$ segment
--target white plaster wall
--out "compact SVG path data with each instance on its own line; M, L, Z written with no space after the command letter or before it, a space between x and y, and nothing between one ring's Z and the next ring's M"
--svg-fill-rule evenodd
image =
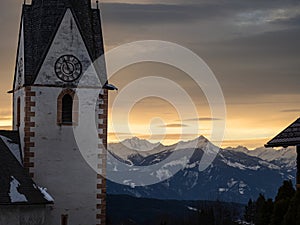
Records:
M97 173L87 164L78 148L73 132L73 126L63 126L57 125L57 98L63 89L50 87L34 87L31 89L37 93L35 98L36 104L35 110L36 114L34 121L37 126L33 129L36 135L32 139L36 146L30 150L35 152L34 163L35 165L33 171L35 175L34 180L40 185L48 188L49 193L53 196L55 202L50 225L60 224L61 214L69 214L69 224L76 225L93 225L97 224L96 215L96 204L101 202L96 199L97 189ZM95 157L93 154L91 157Z
M14 107L13 114L13 128L14 130L18 130L19 128L20 139L22 152L22 156L24 156L24 132L25 122L24 124L25 112L24 110L25 106L25 89L23 88L15 92L13 98L13 109ZM17 100L20 96L20 127L18 127L16 126L17 122Z

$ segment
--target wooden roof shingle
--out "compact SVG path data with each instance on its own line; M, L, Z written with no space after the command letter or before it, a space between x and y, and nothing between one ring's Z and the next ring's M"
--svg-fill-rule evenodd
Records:
M300 145L300 118L299 118L289 126L275 137L264 146L268 147L282 147L295 146Z

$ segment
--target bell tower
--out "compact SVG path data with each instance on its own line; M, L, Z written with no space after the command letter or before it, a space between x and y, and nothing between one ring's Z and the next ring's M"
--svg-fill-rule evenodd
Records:
M90 0L32 0L32 4L23 4L13 90L13 126L20 134L24 166L35 181L47 189L54 199L54 204L47 216L46 225L101 225L106 223L106 182L105 178L106 168L106 155L104 150L107 146L107 118L108 94L104 87L106 79L105 68L101 68L100 74L91 68L94 61L104 54L103 40L99 8L92 8ZM88 90L99 91L97 105L95 110L96 116L95 122L99 133L99 148L103 154L99 154L97 163L101 173L97 172L90 167L82 155L76 142L73 129L80 124L80 100L75 91L80 85ZM84 87L82 85L80 81L84 81Z

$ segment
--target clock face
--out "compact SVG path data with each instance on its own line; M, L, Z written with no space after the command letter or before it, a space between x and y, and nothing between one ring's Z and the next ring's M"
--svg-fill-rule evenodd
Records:
M56 61L55 66L55 72L58 78L66 82L72 82L76 80L81 76L82 72L82 65L81 63L75 56L71 55L63 55Z
M23 75L23 58L20 58L18 62L18 86L21 86Z

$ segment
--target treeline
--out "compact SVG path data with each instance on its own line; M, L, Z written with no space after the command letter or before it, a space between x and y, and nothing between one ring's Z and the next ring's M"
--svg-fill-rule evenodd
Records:
M295 190L291 181L284 181L282 186L279 189L275 200L270 199L266 199L263 195L260 195L257 200L253 202L252 200L249 201L247 206L246 206L244 218L249 224L262 225L300 225L300 191Z
M229 203L218 201L191 201L169 200L147 199L118 195L116 196L108 195L107 202L107 225L234 225L238 224L236 221L243 217L244 209L245 205L236 203Z
M197 207L198 211L194 211L194 213L187 214L182 216L183 218L178 217L175 220L176 216L175 215L171 216L173 217L167 216L164 218L160 218L161 223L154 223L152 224L167 225L236 225L239 223L235 222L240 215L234 208L230 208L229 205L225 205L221 202L216 201L213 206L205 206L207 207L199 206Z

